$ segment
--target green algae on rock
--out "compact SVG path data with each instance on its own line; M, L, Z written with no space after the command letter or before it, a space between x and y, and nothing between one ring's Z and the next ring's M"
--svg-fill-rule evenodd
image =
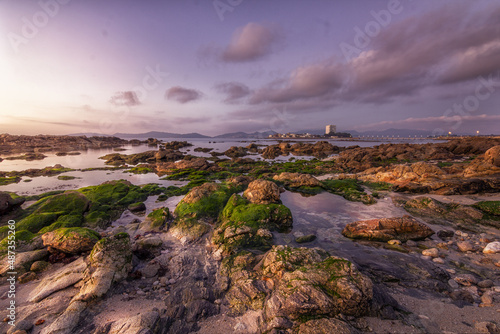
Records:
M350 201L361 202L365 204L372 204L376 203L375 199L370 195L365 192L361 186L359 181L355 179L340 179L336 180L326 180L322 181L323 186L330 192L334 194L339 195Z
M90 229L77 227L73 227L71 228L61 228L54 231L43 234L42 238L44 246L50 247L66 253L75 254L91 250L95 244L100 238L100 234Z

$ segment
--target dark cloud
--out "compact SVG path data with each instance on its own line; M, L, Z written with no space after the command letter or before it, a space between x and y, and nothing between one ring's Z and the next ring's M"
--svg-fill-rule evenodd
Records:
M110 102L111 103L116 106L134 106L139 105L141 104L135 92L133 91L123 91L121 92L117 92L111 97Z
M168 100L173 100L183 104L200 99L203 95L202 93L196 90L192 89L184 88L179 86L175 86L166 91L165 96Z
M240 83L234 82L227 82L229 83L224 83L216 85L215 88L217 91L226 95L226 99L224 99L224 102L229 103L233 103L250 94L250 89L245 85Z
M271 53L273 45L280 40L280 35L277 29L272 27L263 25L256 23L248 23L247 25L237 30L233 35L230 43L223 52L221 56L221 60L228 62L245 62L257 60Z

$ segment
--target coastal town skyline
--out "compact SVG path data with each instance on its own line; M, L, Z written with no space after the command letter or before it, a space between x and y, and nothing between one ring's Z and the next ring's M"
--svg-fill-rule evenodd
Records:
M485 134L498 133L500 91L500 4L484 1L372 1L359 3L315 1L309 3L276 1L271 3L243 1L190 1L179 3L150 2L147 6L135 1L93 1L44 0L40 1L3 1L0 5L0 60L1 80L0 133L27 134L63 134L84 132L105 134L159 131L182 133L196 132L211 135L233 132L273 131L283 133L322 128L332 120L339 126L338 131L378 131L390 128L432 131L435 135L454 133Z

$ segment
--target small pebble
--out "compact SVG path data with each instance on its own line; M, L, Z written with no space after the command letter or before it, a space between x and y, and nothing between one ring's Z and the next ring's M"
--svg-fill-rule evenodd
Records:
M420 257L424 260L432 260L432 257L431 256L427 256L423 255Z
M447 281L449 282L448 283L452 288L456 289L460 286L458 284L455 280L451 279Z
M456 243L458 248L461 252L465 252L472 251L474 248L472 244L470 242L466 241L461 241Z
M402 244L400 240L394 239L393 240L389 240L388 243L390 245L400 245Z
M418 245L417 242L416 242L412 240L407 240L405 244L410 247L416 247Z
M439 257L435 258L434 257L432 261L439 264L443 264L445 263L443 259Z
M422 251L422 255L425 256L427 256L435 258L439 256L439 252L437 248L430 248Z
M484 288L491 288L493 285L493 281L488 279L486 280L480 281L477 285L479 286L477 287Z

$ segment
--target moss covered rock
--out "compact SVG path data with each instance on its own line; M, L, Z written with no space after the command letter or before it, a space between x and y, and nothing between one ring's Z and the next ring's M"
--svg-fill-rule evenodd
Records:
M359 181L355 179L340 179L338 180L328 180L322 181L323 186L330 192L334 194L339 195L350 201L361 202L365 204L373 204L377 201L370 195L365 192L361 186Z
M213 237L213 242L220 247L224 253L228 254L246 248L265 250L269 249L272 245L272 235L270 231L276 231L285 232L291 228L293 221L291 211L285 206L281 204L255 204L236 194L233 194L227 203L220 217L221 225L215 231Z
M167 207L163 207L155 210L148 214L146 218L139 226L139 230L146 232L154 231L158 232L162 230L165 226L167 222L171 217L170 211Z
M94 247L95 243L99 241L100 235L96 232L86 228L75 227L71 228L61 228L51 232L46 233L42 235L43 245L66 253L77 254L82 252L89 251Z

